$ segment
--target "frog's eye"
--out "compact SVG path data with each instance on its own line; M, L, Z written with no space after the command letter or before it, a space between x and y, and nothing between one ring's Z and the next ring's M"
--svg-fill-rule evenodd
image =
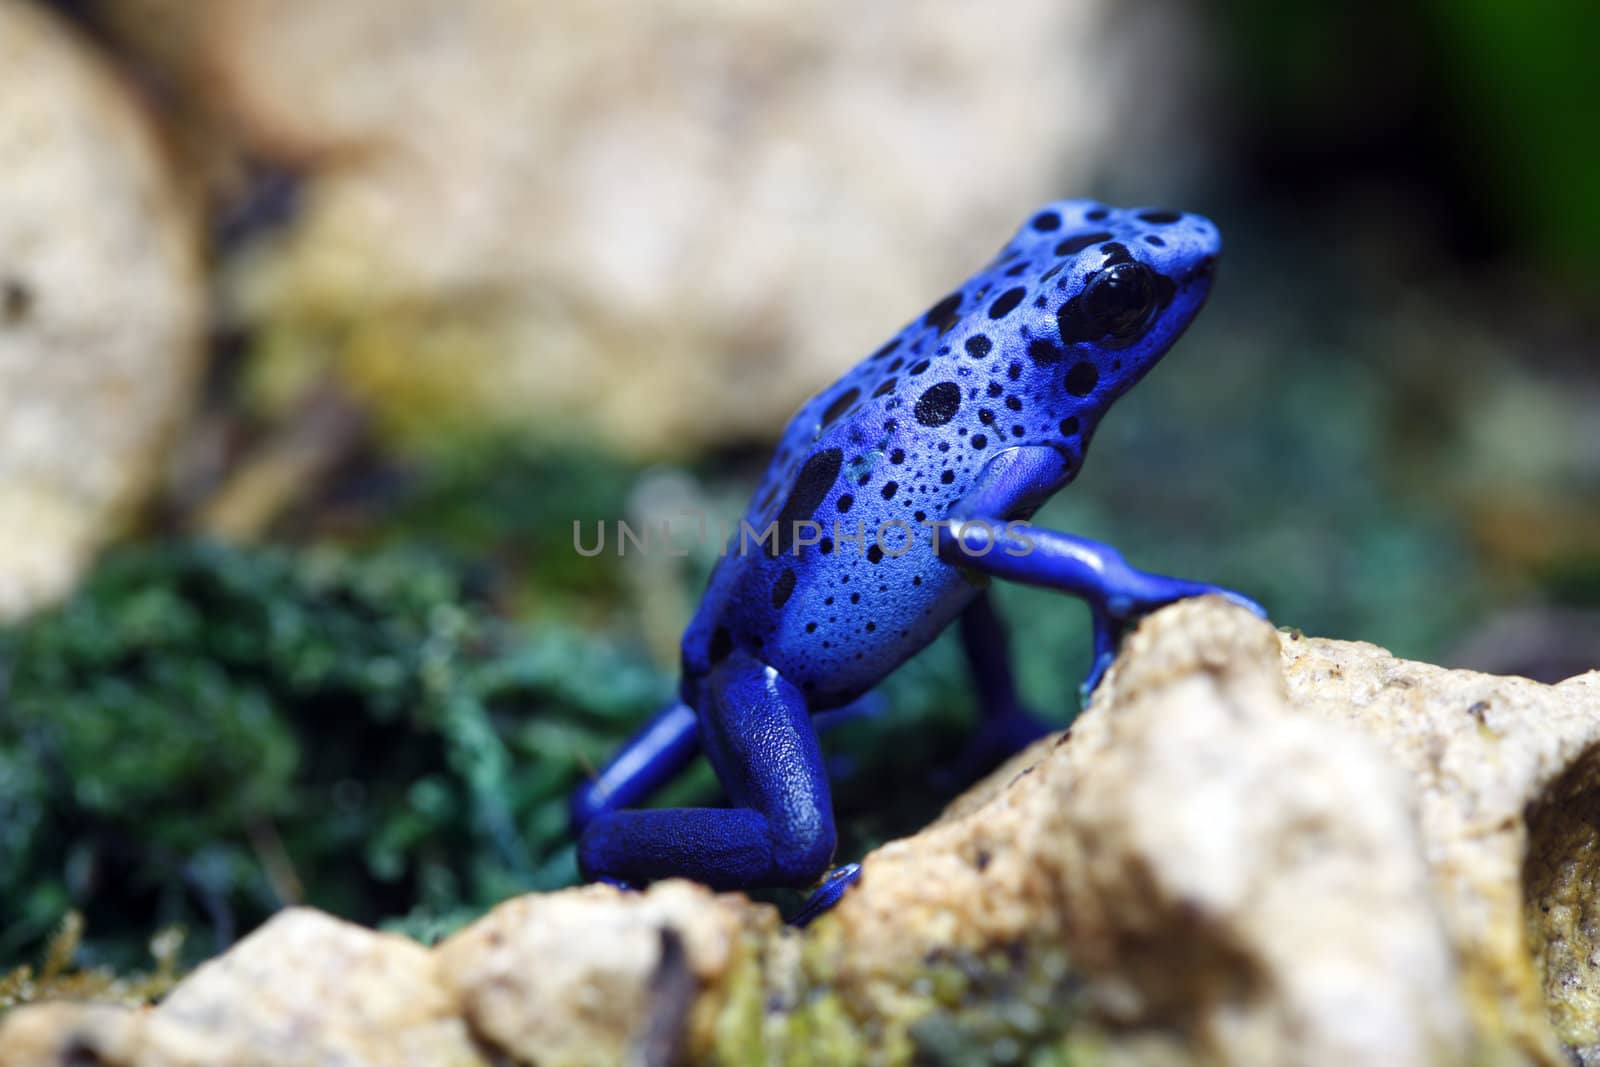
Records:
M1108 336L1129 338L1142 331L1158 301L1159 289L1152 271L1141 263L1124 262L1115 264L1102 271L1093 279L1083 295L1083 308L1091 337Z

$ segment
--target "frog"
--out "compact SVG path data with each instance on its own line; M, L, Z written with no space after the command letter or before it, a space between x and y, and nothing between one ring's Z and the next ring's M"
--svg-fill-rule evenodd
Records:
M789 421L682 637L679 694L571 795L570 812L584 879L632 889L666 877L687 877L720 891L784 887L814 890L791 922L803 926L836 904L861 875L858 863L832 868L837 836L819 731L873 699L875 686L954 623L958 629L981 709L978 729L963 759L988 767L1049 731L1018 699L1006 629L989 586L1003 580L1056 590L1080 599L1089 607L1094 657L1079 692L1086 701L1112 664L1123 632L1141 616L1180 599L1217 594L1265 618L1258 602L1219 585L1137 570L1111 546L1029 522L1035 511L1079 474L1090 441L1109 408L1161 360L1207 301L1221 251L1218 227L1199 214L1156 208L1117 208L1091 199L1063 199L1034 210L993 259L803 405ZM703 753L729 798L727 807L653 809L637 807Z

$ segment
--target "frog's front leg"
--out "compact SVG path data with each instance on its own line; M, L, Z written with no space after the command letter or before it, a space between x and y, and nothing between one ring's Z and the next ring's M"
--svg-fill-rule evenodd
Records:
M1063 532L1015 524L1011 520L1031 513L1040 501L1069 479L1070 459L1053 448L1038 446L1013 449L992 459L975 486L939 528L939 555L949 564L996 577L1071 593L1089 603L1094 630L1094 662L1081 690L1084 698L1093 691L1114 657L1122 628L1130 621L1171 602L1193 596L1220 594L1265 618L1265 610L1249 598L1215 585L1145 572L1131 567L1113 547Z
M689 877L717 889L812 885L828 869L836 841L830 793L818 739L801 693L773 668L741 652L734 652L705 679L700 717L700 743L729 796L733 807L608 811L593 816L579 841L578 862L586 879L636 884L671 876Z

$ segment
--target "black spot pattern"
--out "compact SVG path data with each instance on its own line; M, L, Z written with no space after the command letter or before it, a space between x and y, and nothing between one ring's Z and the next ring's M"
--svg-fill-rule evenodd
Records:
M795 484L776 519L778 526L773 552L777 555L790 551L793 546L795 527L799 522L810 520L838 477L843 464L842 449L830 448L815 453L807 458L798 475Z
M839 394L827 407L822 416L821 424L824 428L835 421L851 407L859 396L859 389L852 387Z
M878 398L893 392L899 380L895 377L890 377L883 382L872 394L872 398Z
M1046 364L1060 361L1064 356L1064 349L1045 338L1036 338L1029 344L1028 354L1035 363Z
M961 399L961 390L955 382L945 381L930 387L921 394L914 408L914 416L920 424L931 427L943 425L951 421L958 412Z
M1173 211L1158 210L1139 213L1137 217L1142 221L1153 224L1168 224L1180 221L1182 215Z
M1102 231L1066 238L1057 244L1054 249L1054 253L1058 256L1073 255L1091 246L1112 238L1112 233Z
M925 325L936 328L940 334L948 331L959 318L959 311L963 298L961 293L956 292L947 296L931 307L924 317Z
M781 608L789 599L795 588L797 580L796 572L789 568L784 568L774 583L771 596L771 602L774 609Z
M969 356L976 359L986 358L992 350L992 340L984 334L976 334L966 339L965 348Z
M1026 295L1026 290L1020 287L1009 289L995 300L989 309L988 314L991 319L999 320L1010 314L1022 301Z
M1065 386L1070 394L1081 397L1089 395L1098 386L1099 374L1098 370L1092 363L1085 361L1080 361L1071 368L1066 375Z
M1050 232L1060 228L1062 221L1060 215L1052 210L1035 215L1031 223L1034 230L1041 232Z
M709 646L709 656L712 664L719 663L730 655L733 649L732 635L726 626L717 626L714 631Z

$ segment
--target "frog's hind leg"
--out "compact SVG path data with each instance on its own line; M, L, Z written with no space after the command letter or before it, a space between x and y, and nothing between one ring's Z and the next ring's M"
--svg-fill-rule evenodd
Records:
M679 701L656 714L628 740L594 777L574 790L569 800L569 817L574 834L580 834L598 815L639 804L681 772L700 750L698 718L693 708Z
M977 732L954 763L936 772L935 783L941 790L965 786L1053 728L1028 712L1019 700L1012 668L1007 627L995 609L990 593L986 589L963 611L959 621L959 632L980 703L981 717Z
M636 884L670 876L690 877L718 889L782 886L805 887L817 881L830 864L836 841L829 788L817 736L801 693L774 669L737 651L707 678L700 727L701 742L732 802L733 807L608 811L596 815L583 833L578 850L579 864L586 878Z

